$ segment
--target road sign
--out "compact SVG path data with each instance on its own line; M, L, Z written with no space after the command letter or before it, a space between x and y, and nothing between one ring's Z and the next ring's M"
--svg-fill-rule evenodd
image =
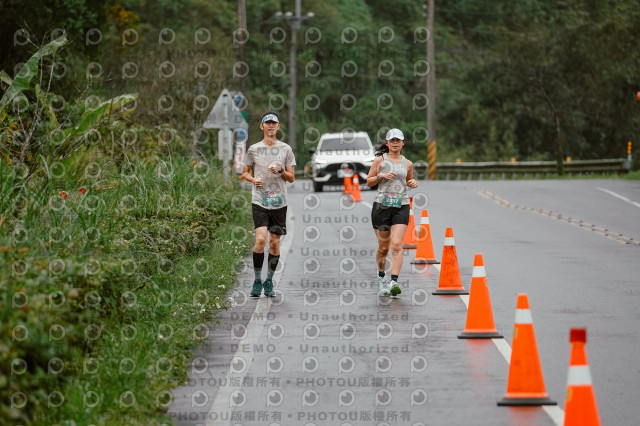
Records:
M248 138L248 133L246 129L242 128L238 128L234 130L235 140L235 148L234 152L233 165L234 169L237 174L241 174L243 170L244 166L243 162L246 151L246 145Z
M228 172L228 164L233 160L234 169L238 173L242 172L240 164L244 156L246 146L248 123L242 110L246 108L247 101L243 94L239 92L229 92L227 88L223 89L203 124L203 128L210 129L219 129L218 136L218 157L225 165L224 170L226 175ZM235 149L234 148L234 135L236 140Z
M237 142L243 142L247 140L248 138L248 133L246 129L242 128L238 128L234 130L235 134L235 138Z
M248 124L243 115L242 112L236 104L238 100L242 106L244 97L240 94L236 93L234 99L231 93L225 88L222 91L205 121L203 127L209 129L225 129L248 128Z

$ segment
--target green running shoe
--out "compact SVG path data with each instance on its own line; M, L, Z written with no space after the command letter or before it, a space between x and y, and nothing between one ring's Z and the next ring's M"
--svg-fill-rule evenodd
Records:
M253 287L251 293L250 291L250 296L253 297L260 297L261 293L262 293L263 285L261 281L257 279L253 282Z
M391 288L389 292L391 296L395 296L394 297L402 293L402 291L400 287L398 285L396 281L391 281Z
M263 284L264 290L264 295L270 297L275 297L276 295L275 291L273 289L273 283L271 280L267 279Z

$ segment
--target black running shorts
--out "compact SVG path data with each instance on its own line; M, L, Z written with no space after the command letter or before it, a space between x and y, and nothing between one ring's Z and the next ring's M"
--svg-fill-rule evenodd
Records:
M382 231L389 231L392 225L401 224L408 225L409 221L410 209L410 205L403 205L400 207L390 207L384 206L380 203L374 201L371 216L371 221L374 229Z
M286 226L287 206L276 209L268 209L256 204L252 204L252 212L254 224L254 228L266 226L269 233L280 235L286 235Z

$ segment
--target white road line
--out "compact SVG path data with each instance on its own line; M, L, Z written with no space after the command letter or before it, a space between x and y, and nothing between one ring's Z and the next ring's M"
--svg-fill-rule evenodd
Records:
M492 339L493 342L507 363L509 366L510 364L511 354L512 350L509 344L503 339Z
M206 426L228 426L231 421L215 420L210 419L221 417L213 413L221 413L230 409L230 399L234 391L240 390L243 385L235 386L230 385L232 376L236 379L236 382L242 384L246 375L250 368L253 360L253 349L258 342L262 334L265 322L267 318L271 308L273 298L269 297L260 297L256 305L255 309L247 326L245 336L238 344L238 349L232 359L237 358L243 358L246 365L245 369L240 373L233 371L231 363L224 382L229 385L220 387L208 413L207 418ZM280 278L282 274L294 236L294 226L287 226L287 235L286 235L280 249L280 262L282 262L282 267L274 274L273 281L280 282ZM288 216L287 221L291 224L291 210L288 210Z
M469 295L459 295L460 299L462 300L468 310L469 302Z
M561 426L564 424L564 420L565 414L563 409L556 405L557 406L544 405L546 406L542 406L543 410L549 415L556 425Z
M595 189L602 191L622 200L631 204L639 208L640 208L640 203L633 201L626 197L605 188L598 187Z
M559 406L542 406L543 409L557 426L562 426L564 423L564 412ZM491 339L507 363L507 365L510 365L511 355L512 349L505 339ZM468 310L469 302L469 295L458 295ZM441 267L437 264L433 265L440 271Z

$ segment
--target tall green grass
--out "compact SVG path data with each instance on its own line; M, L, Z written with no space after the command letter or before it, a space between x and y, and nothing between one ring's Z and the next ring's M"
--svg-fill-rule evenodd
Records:
M163 414L171 401L168 390L186 377L187 349L203 339L206 324L214 319L217 311L233 304L225 295L234 280L236 268L251 244L249 199L236 183L225 178L207 163L178 158L155 163L95 164L100 173L87 172L79 179L65 179L78 171L51 171L26 181L5 162L0 162L0 373L0 424L96 424L123 425L171 423ZM61 169L75 167L69 160Z
M640 170L630 171L627 175L624 176L625 179L634 180L640 180Z

